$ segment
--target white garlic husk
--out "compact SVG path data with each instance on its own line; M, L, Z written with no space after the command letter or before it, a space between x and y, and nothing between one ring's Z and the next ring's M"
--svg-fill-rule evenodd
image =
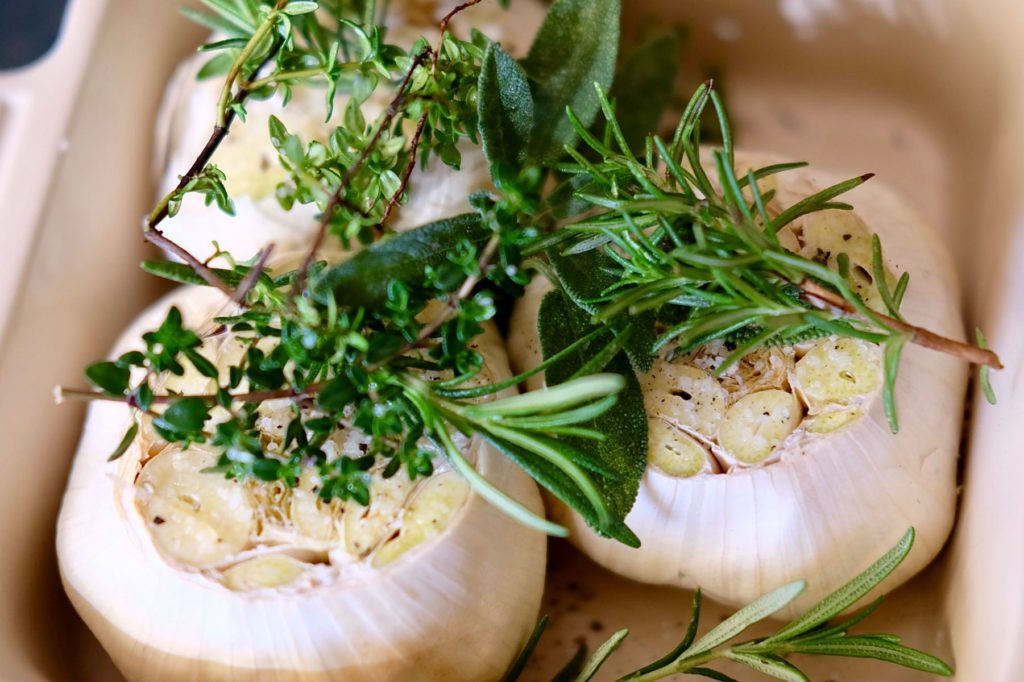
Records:
M556 503L554 517L571 528L573 541L594 560L617 573L644 582L703 589L709 597L737 606L785 583L806 578L809 588L781 616L804 609L853 577L894 544L911 525L917 532L913 551L880 588L890 591L925 567L941 549L952 527L956 503L956 470L967 374L966 364L949 356L909 344L905 349L896 388L901 430L892 435L882 408L880 349L860 341L826 339L789 349L761 351L760 365L730 384L710 378L717 357L713 347L669 366L661 359L642 381L649 418L651 449L636 503L626 521L642 541L639 550L597 536L579 516ZM853 266L862 265L870 273L870 230L880 235L891 274L912 273L902 312L915 324L958 340L963 336L957 280L949 254L919 215L876 178L843 198L857 207L855 215L833 211L801 220L782 237L811 257L831 239L854 244L849 253ZM509 348L514 371L522 371L542 359L536 323L540 299L552 285L538 276L514 312ZM802 168L761 181L762 189L776 188L775 211L841 179ZM779 161L767 155L738 154L737 172ZM747 429L741 422L756 414L751 404L765 420ZM727 446L739 442L740 458Z
M212 161L226 174L225 186L235 205L234 217L205 204L197 193L185 196L178 214L161 225L166 235L202 261L215 254L214 243L240 261L253 257L270 242L276 244L272 264L297 251L305 251L318 228L318 210L314 204L296 204L286 211L274 196L277 185L288 178L269 139L269 116L276 116L307 145L312 139L325 142L340 121L349 97L341 93L336 97L333 120L325 122L325 89L302 85L293 87L291 101L284 107L280 96L246 102L246 121L236 119ZM156 128L155 165L161 197L173 189L208 140L213 128L223 78L195 79L208 54L198 54L181 63L168 86ZM464 141L458 145L462 158L459 171L432 157L427 168L417 166L410 178L406 203L397 209L388 226L403 230L471 210L466 197L474 192L492 187L488 167L480 146ZM524 55L545 14L538 0L515 0L507 11L492 1L467 10L454 19L450 30L467 39L472 25L503 45L512 55ZM411 0L390 3L388 12L389 42L408 47L421 35L436 41L438 23L455 3L421 3ZM383 83L361 107L369 126L385 111L396 91ZM324 256L338 255L337 239L326 240Z
M128 679L137 680L483 680L498 678L527 638L536 618L543 590L547 538L501 513L477 495L439 460L435 474L411 484L403 471L388 480L375 479L369 509L347 502L318 503L308 471L294 491L268 484L229 481L221 475L199 472L217 456L203 445L182 449L161 444L144 425L130 450L112 464L105 460L126 430L130 416L121 403L95 403L90 407L58 522L57 549L62 580L75 607ZM180 288L150 308L128 329L114 348L115 354L136 347L140 333L158 326L170 305L178 305L188 325L201 323L222 306L223 296L211 289ZM537 487L524 472L480 440L461 439L464 452L484 476L537 514L542 510ZM478 341L489 382L510 376L500 338L492 326ZM172 380L164 389L208 390L205 379L194 374ZM268 432L287 420L269 402L260 411ZM352 431L329 442L344 450L366 438ZM230 356L229 341L219 351ZM223 358L204 350L211 361Z

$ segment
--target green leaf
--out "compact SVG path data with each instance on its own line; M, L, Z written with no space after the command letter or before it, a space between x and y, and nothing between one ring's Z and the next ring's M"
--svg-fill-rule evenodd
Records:
M185 354L196 369L203 376L214 379L219 378L219 372L216 366L209 360L194 349L186 349Z
M979 368L979 384L983 394L989 404L994 405L997 403L997 398L993 387L991 383L991 367L984 365ZM978 347L982 349L988 349L989 347L987 340L979 326L976 330L976 339Z
M91 383L111 395L123 395L129 387L130 369L109 361L102 361L89 365L85 370L85 375Z
M539 620L526 643L503 677L501 678L502 682L516 682L521 675L526 665L529 661L545 630L549 621L548 615L543 615Z
M677 646L667 654L654 662L627 675L623 679L628 680L646 673L666 667L678 659L690 646L693 642L699 625L702 601L702 593L699 587L694 592L691 609L691 617L686 631L683 638Z
M651 39L633 51L622 63L616 73L609 97L616 104L615 114L629 147L633 151L642 151L646 135L656 132L661 116L670 103L674 91L678 65L679 39L675 33L665 33Z
M551 682L573 682L582 670L585 664L587 659L586 655L588 650L585 642L579 644L575 653L571 659L551 678Z
M140 264L141 269L149 274L171 281L184 284L192 284L202 286L209 286L208 282L195 272L191 266L181 263L165 261L144 260ZM242 280L244 276L230 270L218 268L210 268L216 275L229 286L237 286Z
M596 650L577 677L575 682L589 682L598 671L607 659L620 645L630 632L626 628L616 632Z
M784 660L774 656L737 652L733 651L725 654L730 660L743 664L764 675L789 682L809 682L808 678L799 670Z
M317 395L317 405L328 412L339 413L360 395L358 390L346 376L337 376L328 383Z
M496 43L490 43L481 64L478 85L478 124L484 152L491 166L491 176L496 178L495 168L500 165L516 167L525 161L534 122L534 108L528 80L521 66Z
M616 405L594 420L580 425L605 434L605 440L597 442L576 438L565 438L566 442L578 449L587 452L607 470L615 473L615 481L596 475L594 481L613 518L613 527L601 528L593 511L575 500L559 496L584 516L588 523L598 531L631 546L639 546L639 540L623 522L635 500L640 481L646 468L647 452L647 421L640 387L626 357L620 354L609 363L606 370L622 375L626 385L620 393ZM561 291L553 291L544 298L539 312L538 331L545 358L559 352L587 333L590 325L584 313ZM589 347L584 347L549 368L546 373L547 384L554 386L569 379L590 358Z
M467 213L435 222L393 236L376 243L345 262L327 268L313 283L314 299L325 304L332 296L341 306L379 308L388 301L388 288L391 282L418 283L422 281L425 267L443 265L461 240L467 240L479 246L486 242L491 233L482 223L478 213Z
M592 123L599 109L599 102L594 87L595 82L606 90L612 85L619 40L620 0L554 0L524 62L525 69L532 82L535 119L529 157L534 162L550 161L562 156L564 145L574 145L578 136L564 113L569 106L586 127Z
M203 399L196 397L187 397L178 400L171 404L163 414L153 419L153 424L160 434L168 440L182 440L196 436L200 436L205 423L209 418L209 411L206 403Z
M914 540L914 529L910 527L895 546L863 572L822 600L798 618L792 621L761 643L766 644L780 641L789 640L818 626L847 609L882 582L902 561L910 551Z
M558 276L561 287L573 302L592 316L597 314L600 308L596 301L603 296L605 291L619 281L615 275L617 266L612 259L598 248L572 255L562 255L555 249L549 249L548 257ZM655 326L656 318L653 310L629 317L629 321L633 328L625 345L624 350L634 368L639 372L649 371L654 361L654 346L658 337Z
M954 672L948 664L934 656L894 642L872 636L857 636L825 640L814 640L795 644L792 648L792 652L817 655L850 657L874 659L942 676L951 676Z
M138 422L133 422L118 445L107 459L108 463L114 461L120 458L128 449L134 440L138 432L139 428Z
M282 11L286 14L295 16L316 11L318 7L317 2L302 0L295 0L286 4Z
M770 616L788 604L806 588L806 581L798 581L783 586L757 599L741 609L704 635L683 654L688 657L709 651L733 638L752 625Z
M700 676L715 680L718 682L738 682L736 679L724 673L722 673L713 669L701 667L697 667L688 671L688 674Z

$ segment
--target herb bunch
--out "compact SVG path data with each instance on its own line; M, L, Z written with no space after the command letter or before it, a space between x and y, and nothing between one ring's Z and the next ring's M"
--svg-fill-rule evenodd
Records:
M645 371L665 349L684 350L723 336L736 345L727 365L761 344L791 342L818 333L861 337L886 346L886 404L895 429L893 386L901 349L909 341L924 343L986 365L999 366L992 352L940 338L903 320L898 312L907 278L888 291L884 277L876 277L888 314L875 313L851 290L844 267L836 271L781 249L777 230L808 211L849 207L835 199L867 178L856 178L811 196L775 218L768 218L758 180L796 165L773 166L735 177L730 126L720 97L705 83L689 103L670 143L652 134L669 99L643 95L672 90L676 40L661 35L619 61L619 1L555 0L526 58L519 62L479 33L464 41L445 30L452 15L480 1L463 4L443 20L436 47L421 39L407 49L390 44L376 3L204 0L209 12L195 18L228 36L205 47L215 53L200 75L225 79L210 138L176 188L159 202L145 223L145 237L184 262L146 261L144 270L172 281L217 287L229 302L212 329L188 329L177 309L143 339L144 349L91 365L85 374L98 391L64 390L64 396L125 401L165 440L183 445L206 442L223 452L214 471L226 476L296 483L303 467L316 466L323 482L319 495L368 502L369 468L381 460L387 474L429 475L441 455L486 498L531 526L559 535L566 530L531 514L480 476L455 445L453 432L480 437L518 464L601 533L633 546L640 542L624 523L646 465L647 422L635 370ZM277 190L282 207L314 202L320 210L319 229L302 265L288 273L266 271L273 244L245 263L221 253L227 268L200 261L160 231L190 192L229 212L233 206L213 157L231 126L243 121L249 99L279 96L284 107L299 86L325 87L330 120L337 91L349 94L340 123L327 140L301 140L272 118L268 135L290 177ZM503 297L518 296L534 269L560 283L540 307L539 330L546 361L526 374L492 385L478 386L483 357L473 346ZM416 163L460 164L458 144L481 142L496 190L468 197L473 211L394 235L386 223L407 192ZM288 400L292 415L279 450L266 452L257 426L261 405ZM724 147L714 155L719 191L701 163L700 122L709 102L718 116ZM355 426L372 440L364 457L329 459L323 445L342 424ZM161 393L161 379L188 369L216 381L216 390L202 396ZM241 360L224 369L202 354L204 339L230 334L244 346ZM328 237L369 246L340 264L316 260L319 248ZM480 404L543 370L550 388ZM382 96L389 102L371 123L363 114L364 104ZM138 431L136 423L113 454L123 454ZM875 269L882 269L881 245L875 242Z
M984 367L999 366L997 357L986 349L946 339L906 322L899 310L911 277L904 272L894 287L889 286L881 244L876 234L873 238L873 281L886 312L875 312L855 290L848 255L838 254L838 270L786 250L779 241L778 232L798 218L820 211L853 209L836 199L870 179L870 173L824 188L771 218L765 207L775 193L761 191L758 180L807 165L789 162L761 168L736 176L731 129L722 100L708 81L699 88L687 105L669 143L654 135L645 138L641 152L636 154L615 114L615 107L600 86L595 89L605 120L605 135L599 140L569 109L568 116L586 149L565 148L573 161L556 165L558 170L575 180L575 197L589 209L584 218L566 225L549 242L548 259L564 293L587 314L593 325L628 329L633 338L623 342L638 368L646 369L649 358L663 352L682 355L719 338L731 342L732 352L715 371L719 376L755 348L766 345L788 345L831 334L862 339L884 347L884 405L893 432L898 431L895 384L901 353L907 342L915 342L968 359ZM711 153L714 169L707 170L701 153L700 124L708 104L713 105L724 145Z
M755 600L697 638L703 597L698 589L694 594L689 623L679 644L659 659L620 678L619 682L651 682L682 673L727 682L737 682L730 676L708 666L716 662L731 661L772 678L796 682L807 682L809 678L787 658L795 654L873 659L942 676L952 676L951 666L936 657L901 644L899 637L891 634L850 634L851 630L874 612L884 600L883 595L846 618L837 617L873 591L904 560L913 545L915 530L909 529L895 546L860 574L768 636L737 642L737 638L750 627L784 608L806 588L806 582L798 581L781 587ZM594 677L629 634L627 630L618 630L588 658L583 645L554 679L586 682ZM522 675L548 623L545 616L539 622L527 644L503 678L503 682L515 682Z

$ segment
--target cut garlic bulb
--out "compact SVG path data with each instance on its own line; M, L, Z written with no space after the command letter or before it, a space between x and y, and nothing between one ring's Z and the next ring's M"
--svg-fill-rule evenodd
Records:
M771 588L802 578L810 587L781 616L804 609L858 573L913 525L918 535L913 551L882 587L890 590L923 568L943 546L952 525L956 496L956 464L967 368L957 359L915 346L906 347L896 389L902 429L891 434L881 403L881 353L877 347L860 341L833 337L787 349L761 349L720 377L710 375L729 351L713 343L687 357L656 361L651 372L640 378L649 419L650 464L627 522L643 542L637 550L597 536L578 515L556 503L554 517L571 528L573 541L601 565L637 581L701 588L712 598L734 605L747 603ZM799 220L782 236L793 250L833 265L850 243L851 276L872 277L869 228L880 236L891 270L913 274L902 310L914 323L956 339L963 336L955 271L939 240L895 194L874 179L850 194L857 213L832 212ZM509 347L515 372L537 365L541 358L536 322L540 300L551 285L537 277L514 312ZM798 169L771 178L777 193L768 211L777 212L836 180ZM739 154L737 172L778 162L772 157Z
M128 426L128 408L115 402L91 405L58 522L57 548L62 578L73 603L125 676L133 680L396 680L496 679L532 630L543 590L547 538L509 518L469 490L468 484L438 459L432 476L411 481L404 470L385 480L376 466L368 472L372 479L370 505L318 498L318 471L306 469L293 489L280 482L238 481L204 471L219 455L203 444L183 448L159 440L145 421L135 442L119 460L109 464L105 458ZM452 436L484 476L537 514L542 506L536 486L524 472L480 440ZM157 327L171 304L181 309L186 324L198 325L218 311L223 295L212 289L182 288L146 311L118 342L115 354L133 347L142 332ZM497 331L489 326L477 345L492 376L502 379L510 376ZM358 431L342 429L324 445L325 452L359 454L367 439ZM274 403L265 403L260 423L268 450L287 410ZM231 344L225 341L202 351L223 369L231 360ZM175 389L194 391L207 379L191 373L175 380Z
M307 145L312 140L326 142L348 100L343 94L336 99L334 121L325 122L326 107L324 89L300 85L292 88L291 101L284 107L280 96L246 102L246 121L236 120L212 161L226 174L225 186L235 203L235 217L204 205L201 195L186 195L179 213L162 225L166 235L203 261L215 253L213 241L239 261L252 257L271 241L277 246L271 262L276 264L296 251L306 249L318 227L316 206L296 204L286 212L274 197L277 186L288 177L269 138L269 116L276 116ZM201 53L183 62L168 85L157 126L155 163L162 196L173 189L211 135L223 79L196 80L196 74L210 56ZM491 187L488 166L479 145L460 143L461 169L452 169L434 157L427 168L416 167L410 179L407 203L396 212L390 227L402 230L471 210L466 198L473 192ZM468 25L475 25L517 57L525 53L545 14L538 0L516 0L508 12L495 3L486 3L456 17L451 29L463 37L468 37ZM455 4L444 2L422 4L415 0L405 0L388 5L389 42L408 48L422 34L435 41L439 21ZM362 106L363 115L370 125L385 111L396 92L382 84ZM336 240L326 240L324 256L337 256Z

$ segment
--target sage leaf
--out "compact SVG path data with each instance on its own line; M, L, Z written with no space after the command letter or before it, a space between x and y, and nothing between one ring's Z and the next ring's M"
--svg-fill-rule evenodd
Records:
M618 48L621 7L619 0L554 0L523 64L531 82L535 119L529 157L534 162L550 161L561 156L565 145L575 145L577 135L565 113L568 106L586 127L593 122L599 109L599 102L594 86L595 82L606 90L612 85Z
M601 527L595 515L586 503L577 497L560 498L579 512L596 531L632 546L639 546L639 540L624 521L634 502L646 466L647 452L647 422L640 386L625 355L619 354L608 363L606 371L619 374L624 378L625 386L619 393L617 404L592 421L580 425L604 434L604 440L600 441L569 437L563 439L579 450L589 453L608 471L614 472L615 480L596 475L594 482L606 502L613 520L611 527ZM551 357L585 335L590 329L590 323L586 315L560 290L549 292L542 302L538 319L538 330L545 357ZM553 386L565 382L581 368L600 346L591 344L582 347L546 369L546 381Z
M616 103L615 111L617 120L630 149L635 152L642 149L647 135L655 132L662 115L671 101L678 69L679 38L675 33L664 33L649 40L637 48L622 62L615 75L609 98Z
M411 283L422 281L426 266L437 266L444 263L462 240L467 240L478 246L487 241L492 232L484 227L478 213L467 213L431 223L387 238L362 251L347 261L327 268L312 283L313 298L323 304L332 296L339 304L349 307L379 308L386 303L388 287L392 281Z
M490 43L482 60L478 85L478 124L484 152L490 164L492 177L497 178L496 168L501 165L512 167L522 164L526 159L534 121L533 101L526 73L516 60L510 56L496 43Z
M591 315L595 315L599 310L598 301L609 287L616 284L614 260L598 249L594 249L570 256L560 255L555 248L548 251L549 259L559 278L561 286L572 302ZM623 349L637 372L648 372L653 365L654 355L653 349L658 337L655 326L656 318L654 312L648 311L628 318L632 329Z

